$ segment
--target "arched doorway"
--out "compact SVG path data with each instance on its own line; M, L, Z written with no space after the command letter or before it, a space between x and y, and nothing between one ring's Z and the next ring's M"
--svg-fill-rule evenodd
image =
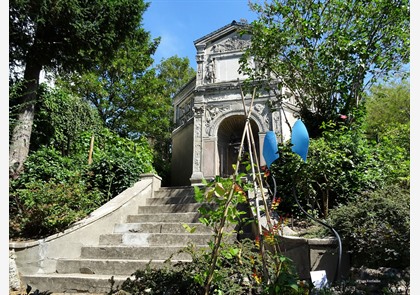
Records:
M237 162L240 145L245 125L245 119L243 115L233 115L223 120L219 126L217 133L218 150L219 160L219 175L223 177L228 177L234 173L233 165ZM259 147L258 132L259 132L257 124L251 119L250 123L255 144L256 145L257 155L259 155ZM243 158L245 158L246 154L250 152L250 148L245 137L243 152ZM244 167L240 168L240 172L245 172Z

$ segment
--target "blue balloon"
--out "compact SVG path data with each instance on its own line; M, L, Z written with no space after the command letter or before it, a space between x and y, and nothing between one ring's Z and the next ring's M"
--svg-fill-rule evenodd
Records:
M272 163L277 159L279 158L278 149L277 137L274 131L268 131L265 136L264 140L263 151L263 156L266 162L268 169Z
M299 119L295 122L295 123L292 129L291 139L292 147L292 151L296 153L301 156L302 159L306 162L307 155L309 146L309 135L307 130L303 122Z

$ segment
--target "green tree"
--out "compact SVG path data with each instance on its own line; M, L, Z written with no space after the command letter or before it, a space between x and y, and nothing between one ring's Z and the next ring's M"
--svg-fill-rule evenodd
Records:
M383 186L386 176L383 169L379 169L385 164L379 161L379 146L369 141L358 124L354 123L349 126L343 123L330 122L322 125L323 132L321 137L310 140L307 162L303 162L296 154L291 151L291 144L279 145L279 159L274 162L270 169L276 178L278 196L282 199L278 207L282 214L286 213L301 214L300 210L295 210L295 201L293 197L293 185L299 201L305 208L322 217L327 217L330 209L358 198L364 192L371 191ZM295 160L297 156L300 161Z
M162 86L161 91L158 95L170 103L170 108L169 108L165 118L161 118L167 121L166 130L164 131L158 136L154 138L155 161L154 166L163 180L163 185L169 185L170 174L171 150L171 133L174 127L173 120L173 115L172 100L176 93L194 77L196 73L194 69L190 66L188 57L181 58L177 56L173 56L167 59L163 59L157 66L157 76Z
M179 90L193 78L196 74L195 70L190 66L188 57L181 58L176 55L167 59L163 59L157 66L158 74L158 78L164 81L164 91L163 95L172 99Z
M282 90L285 86L295 98L300 109L300 114L307 124L311 137L320 135L320 123L336 119L339 113L349 115L361 100L365 90L377 79L399 71L410 59L409 37L410 9L408 0L396 1L353 1L333 0L329 1L295 0L273 0L262 5L255 3L249 6L259 15L258 19L252 22L246 31L252 35L252 44L242 59L241 70L250 76L251 80L261 82L265 85L274 85L272 89L281 104L286 97ZM253 66L249 63L252 56Z
M35 112L36 93L38 89L40 73L42 69L50 71L67 72L89 68L97 63L98 59L109 58L122 41L136 33L141 21L142 15L149 5L140 0L120 1L83 1L77 0L63 1L39 0L32 1L26 0L11 0L9 4L9 66L11 79L22 67L24 84L19 95L19 103L20 107L17 112L17 118L12 132L9 149L9 175L13 178L17 178L23 169L23 165L29 153L29 146Z
M156 79L155 70L150 66L154 63L152 57L161 39L150 40L150 34L138 29L136 38L128 39L119 46L114 57L102 62L98 63L88 71L82 74L74 73L63 78L59 83L75 94L90 102L98 111L99 115L106 127L124 137L135 139L143 136L147 138L154 137L157 133L162 132L162 125L167 125L169 120L161 119L166 117L166 111L170 106L170 102L156 95L160 90L160 81Z
M378 158L381 164L381 169L385 176L387 183L394 184L409 188L410 174L410 86L408 80L402 80L384 84L375 85L371 90L366 100L366 117L365 124L367 135L377 141L377 152Z
M93 135L103 128L103 124L98 115L96 110L90 104L78 97L70 94L57 87L53 88L41 83L41 90L36 105L36 110L37 114L34 119L33 129L31 139L31 151L35 151L44 146L57 149L64 156L69 156L78 152L77 147L83 132L88 132ZM88 155L88 150L85 150L85 154Z
M366 101L366 127L369 134L379 138L383 136L386 132L400 124L410 124L410 87L409 82L406 80L399 83L395 82L384 85L380 84L371 88L370 95L367 96Z

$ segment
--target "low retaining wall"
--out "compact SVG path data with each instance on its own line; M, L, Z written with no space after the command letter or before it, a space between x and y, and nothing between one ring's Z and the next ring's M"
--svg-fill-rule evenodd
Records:
M88 217L78 222L63 232L32 242L13 242L9 243L9 265L15 268L12 273L23 275L27 275L43 273L55 273L57 260L61 258L76 258L80 256L82 246L98 245L100 235L114 232L114 224L125 222L127 215L138 213L138 206L145 205L146 197L153 197L153 193L159 189L161 185L161 178L153 174L143 174L138 182L117 196L107 203L91 213ZM9 278L15 285L16 278Z
M291 236L280 236L280 246L282 251L285 256L293 260L301 279L310 280L310 271L326 270L328 282L333 282L337 271L338 255L338 243L334 238L318 239L309 239ZM350 268L350 262L349 255L343 251L341 259L341 267L340 271L337 275L337 279L348 277Z

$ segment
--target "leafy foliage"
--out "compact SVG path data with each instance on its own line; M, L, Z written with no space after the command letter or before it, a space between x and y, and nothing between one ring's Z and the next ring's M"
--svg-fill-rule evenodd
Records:
M301 214L296 206L292 189L295 185L298 199L306 208L316 215L327 216L330 208L354 198L363 191L375 189L379 185L381 179L377 169L376 160L371 153L372 147L360 137L360 133L345 126L335 131L335 123L327 125L322 137L311 141L308 154L307 162L305 163L292 152L290 143L279 147L279 159L272 164L271 170L276 179L278 196L281 200L278 209L283 214L293 214L297 217Z
M52 178L50 182L45 182L35 181L25 184L25 186L11 191L9 195L9 234L11 237L32 238L41 238L64 230L76 221L85 217L91 212L97 208L104 202L102 194L97 190L90 187L79 177L74 177L67 181L61 183Z
M164 82L163 84L164 90L163 96L173 98L177 92L191 80L196 74L194 69L190 66L188 57L181 58L176 55L166 59L163 59L157 66L158 78Z
M401 125L410 124L410 86L408 80L404 80L398 83L394 81L392 83L383 85L383 84L376 85L370 89L370 94L366 98L366 128L369 135L381 140L383 135L391 128Z
M117 294L121 290L127 291L131 294L143 294L147 293L158 294L164 294L168 292L171 294L188 295L193 295L200 294L201 287L194 281L194 277L192 276L193 270L196 271L192 265L188 264L179 263L173 267L167 266L161 269L153 269L149 266L144 270L138 270L132 274L134 277L133 279L129 278L114 290L111 286L111 291L107 294Z
M244 239L236 243L224 243L221 248L220 259L215 271L215 278L212 282L210 294L291 294L308 294L311 286L299 281L291 260L283 256L280 275L275 282L271 282L270 286L263 280L261 275L263 266L256 242L249 239ZM211 255L207 250L197 248L192 244L180 251L191 255L192 262L177 262L171 266L168 259L168 265L161 269L153 269L149 267L144 270L138 270L133 274L134 278L129 278L115 289L111 288L110 294L117 294L121 290L135 294L142 294L148 292L155 294L167 294L164 292L171 292L171 294L189 294L194 295L203 294L204 290L205 275L208 271ZM270 272L273 279L277 269L273 263L274 257L270 256Z
M245 32L252 35L252 44L242 59L241 70L250 76L250 80L262 82L263 88L270 84L270 89L275 92L280 106L288 98L282 89L286 88L294 98L299 106L302 119L308 123L308 130L311 137L319 136L319 127L322 123L335 119L338 114L351 114L362 99L364 90L378 78L391 76L409 62L409 28L410 10L409 1L346 1L276 0L268 2L251 4L251 9L258 14L258 19L252 22Z
M363 192L376 189L382 185L383 181L383 176L378 168L378 162L375 153L375 146L366 140L359 127L355 123L351 126L341 125L338 130L334 130L336 124L325 124L325 130L322 137L311 142L308 160L308 172L311 177L309 182L312 190L318 196L318 200L322 200L322 211L324 216L328 216L328 209L355 198Z
M154 69L150 69L153 62L151 55L155 52L160 41L159 39L151 40L150 34L139 28L133 34L132 38L126 40L119 45L115 53L114 57L98 63L88 71L80 73L76 72L66 77L62 76L60 84L76 95L91 103L96 109L104 125L111 130L123 137L137 138L141 136L152 136L159 132L161 128L165 129L169 119L166 115L166 110L171 106L168 98L162 99L156 96L160 86L159 82L156 78Z
M380 166L380 170L384 177L386 183L390 184L394 183L406 188L410 187L410 135L409 125L403 124L390 129L383 135L382 140L378 145L378 155Z
M87 159L91 134L87 133L80 137L81 141L75 148L80 152L71 156L64 156L52 147L42 147L30 155L25 163L25 171L20 178L10 182L9 210L10 238L35 238L44 237L61 231L76 221L81 219L136 182L142 173L152 172L152 152L147 142L143 140L136 143L119 137L105 129L101 133L96 135L96 147L94 148L93 163L89 166Z
M197 273L196 278L204 288L204 294L225 293L230 291L242 294L246 289L238 289L238 286L226 286L226 277L233 278L243 285L245 280L259 285L256 291L262 294L277 294L281 293L294 294L304 294L304 290L298 286L298 276L291 260L282 255L279 249L278 229L269 227L262 233L257 233L255 242L245 239L237 245L229 243L228 237L243 230L244 225L252 223L255 227L259 221L253 217L249 217L252 209L251 201L248 199L246 191L252 189L252 183L241 181L245 174L241 173L230 178L217 177L213 182L209 182L202 190L196 188L196 200L203 203L199 210L201 214L200 222L213 228L214 234L214 240L208 243L212 254L204 254L208 265L203 272ZM234 268L233 272L223 273L222 269L228 268L236 256L241 266ZM247 257L242 247L248 242L252 245L252 254ZM245 264L242 260L248 259L251 264L245 271L237 272ZM250 172L251 168L249 164L246 169ZM236 226L232 232L232 224ZM250 268L253 273L250 275Z
M142 15L149 5L140 0L120 1L68 1L64 2L50 1L14 0L9 2L9 60L12 65L27 64L31 58L39 65L60 70L70 70L79 69L83 66L89 69L99 57L110 58L120 43L128 37L138 28Z
M62 89L57 87L52 88L42 84L37 105L37 112L35 117L31 139L31 151L35 151L44 146L50 146L60 151L62 155L73 155L78 153L77 147L81 138L81 134L88 131L95 132L103 128L103 124L100 120L96 110L91 107L91 105L81 99L66 92Z
M354 265L375 268L380 267L393 267L403 269L409 266L410 262L410 210L409 191L399 186L391 185L382 189L372 192L346 204L333 209L330 216L330 222L342 236L344 241L349 245L350 253L352 253L353 261Z
M111 199L136 182L142 173L147 173L154 172L153 164L153 152L146 140L140 139L136 142L119 137L105 128L101 133L95 135L95 147L93 151L93 162L88 168L86 174L86 178L93 187L98 189L105 195L107 200ZM85 143L89 142L90 134L85 134Z
M25 171L20 178L10 183L22 187L27 183L36 182L48 182L54 179L56 182L65 182L78 174L78 170L83 166L79 164L77 158L63 157L60 152L52 147L51 148L45 147L41 147L38 151L31 153L25 165Z
M14 179L18 178L23 171L24 163L28 157L33 121L36 113L35 105L41 70L58 73L81 72L96 65L100 61L106 60L113 56L117 48L127 39L137 37L142 15L148 6L142 0L122 1L66 1L68 2L13 0L9 4L9 81L21 77L20 71L23 67L23 85L18 96L17 113L16 120L10 136L9 163L9 176Z

